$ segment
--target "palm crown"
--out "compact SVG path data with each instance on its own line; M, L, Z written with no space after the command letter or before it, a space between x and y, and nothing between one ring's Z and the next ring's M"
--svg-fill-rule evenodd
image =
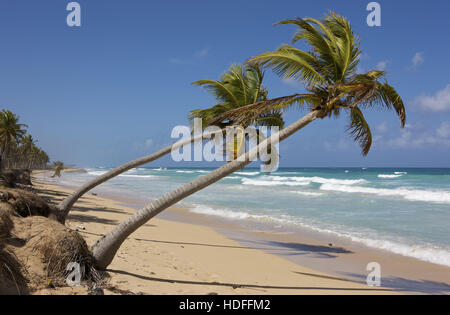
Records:
M386 72L376 70L361 74L357 74L357 68L361 51L359 47L360 41L354 34L348 21L344 17L332 12L327 16L320 20L309 18L282 21L276 24L295 24L298 28L291 43L304 39L313 48L308 52L300 50L289 45L284 45L274 52L270 52L251 58L249 62L272 69L281 77L298 80L305 82L307 93L297 94L259 102L230 111L218 117L216 121L227 118L238 123L248 123L255 120L258 116L268 111L281 110L294 105L322 111L322 117L338 116L343 109L348 113L350 123L348 127L349 134L361 145L363 155L367 155L372 145L372 133L361 109L377 106L387 109L394 109L400 119L402 128L405 124L406 116L403 101L394 88L386 82L380 82Z
M18 144L26 132L25 128L28 127L24 124L18 123L19 119L15 114L8 110L3 109L0 113L0 140L2 147L4 147L12 143Z
M225 144L225 151L234 159L238 157L243 151L245 144L245 139L249 136L244 133L244 128L251 124L262 126L277 126L283 129L284 123L280 109L269 109L259 113L254 119L239 123L233 119L229 117L219 120L216 119L231 111L239 109L251 104L267 101L268 91L263 85L264 73L258 65L249 63L243 66L239 65L232 65L229 70L222 75L220 81L210 80L202 80L194 82L193 84L204 87L213 93L216 98L220 103L210 108L204 109L199 109L191 111L189 117L191 120L195 118L202 118L203 128L214 125L224 128L228 126L234 126L238 125L243 128L238 128L236 133L231 142ZM257 141L265 140L265 136L257 130ZM275 158L275 149L273 155Z
M216 118L227 112L252 104L267 100L268 91L263 85L264 73L259 66L248 64L244 66L240 65L232 65L229 70L222 75L219 81L213 80L200 80L193 83L195 85L204 87L214 95L219 103L209 108L203 109L191 110L189 117L191 119L198 118L202 118L203 122L203 127L211 126L213 123L222 127L235 124L232 119L224 119L218 122ZM281 127L285 126L280 110L267 110L255 118L253 122L259 125L275 125Z

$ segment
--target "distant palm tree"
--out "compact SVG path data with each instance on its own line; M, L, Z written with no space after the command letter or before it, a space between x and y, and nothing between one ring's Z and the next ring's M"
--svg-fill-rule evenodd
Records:
M31 169L37 157L34 153L35 153L33 149L35 148L35 142L32 136L33 135L25 135L21 140L21 144L19 148L18 147L18 152L20 155L21 162L20 165L21 167Z
M211 80L200 80L192 84L203 87L212 92L218 103L218 104L209 108L190 111L189 119L201 118L203 123L203 128L210 126L210 122L226 112L251 104L267 100L268 91L263 85L264 74L258 66L252 65L232 65L228 71L224 73L219 81ZM129 170L156 160L187 144L202 139L202 136L194 136L190 139L180 141L173 145L168 146L148 156L129 162L114 169L92 180L81 187L58 204L59 213L58 218L59 222L64 222L73 204L83 195L95 187ZM274 110L270 110L254 119L256 125L267 125L283 127L284 123L280 111ZM223 128L235 124L231 121L220 121L214 124ZM242 142L235 147L242 147ZM238 149L233 146L230 150Z
M50 159L46 152L44 151L40 148L36 146L33 146L31 155L34 162L33 163L32 168L42 169L46 169L48 164L50 161Z
M14 148L15 148L25 134L27 126L19 123L19 117L10 111L5 109L3 109L0 113L0 169L2 169L9 166L10 163L9 158L9 152Z
M267 148L279 136L280 142L316 120L339 115L343 110L348 114L350 122L348 128L349 134L361 145L363 156L369 152L372 142L372 137L369 126L362 113L361 109L377 106L383 108L395 110L401 121L401 126L405 125L406 115L402 99L391 85L377 81L386 73L379 71L373 71L363 74L356 73L360 52L359 41L355 36L348 21L338 14L332 13L321 20L308 18L283 21L279 24L295 24L299 29L294 37L293 43L303 38L313 48L307 52L286 45L274 52L265 53L250 60L271 68L284 78L298 79L306 84L308 93L298 94L252 104L235 109L222 115L215 121L231 120L238 124L251 122L261 114L276 110L281 110L294 105L309 109L309 113L277 134L273 135L245 154L244 158L235 160L167 194L138 211L97 242L93 247L93 253L98 269L105 269L111 262L124 240L141 226L164 210L181 200L246 166L257 156L258 150Z

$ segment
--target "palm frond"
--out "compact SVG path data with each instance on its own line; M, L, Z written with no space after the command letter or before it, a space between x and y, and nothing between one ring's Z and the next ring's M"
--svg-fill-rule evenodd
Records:
M264 71L257 65L252 63L248 63L246 69L246 81L249 87L249 91L252 92L253 90L253 95L251 103L255 103L262 100L267 98L268 93L267 89L263 87Z
M361 52L359 48L360 42L353 32L349 21L344 17L334 12L330 12L329 16L322 20L325 26L334 36L337 49L337 53L339 57L338 62L340 69L340 75L339 79L341 81L350 76L354 73L359 62L359 56Z
M353 33L350 23L343 17L331 11L329 15L321 20L310 18L285 20L276 24L291 24L296 25L299 29L295 34L292 42L294 43L301 39L305 39L307 43L311 45L313 49L312 54L317 55L315 67L324 78L331 82L343 81L355 73L359 62L360 49L359 48L360 41Z
M189 121L192 123L195 118L201 118L202 120L202 127L205 128L212 125L211 123L217 116L222 114L234 108L235 107L229 104L230 103L227 103L223 104L218 104L210 108L202 109L196 109L191 111L188 116Z
M297 17L295 20L286 20L276 23L276 25L293 24L299 27L299 30L296 32L292 41L293 44L301 39L305 39L309 44L316 48L316 52L317 51L328 60L332 61L333 59L334 50L333 43L319 32L315 27L308 23L309 22L318 23L322 25L319 21L309 18L302 19ZM331 37L333 35L326 30L325 32Z
M302 51L288 45L284 45L274 52L264 53L258 56L251 58L249 62L258 64L272 69L277 74L286 79L290 78L307 82L310 85L322 84L326 82L326 79L318 72L319 64L313 54Z
M362 149L362 153L365 157L369 153L372 143L372 134L370 128L361 111L358 107L352 107L350 110L350 124L347 130L352 137L354 141L358 143Z
M194 85L200 86L205 88L207 90L214 94L217 98L223 102L228 102L232 103L239 104L238 100L234 94L232 92L226 85L221 82L213 80L200 80L192 83Z
M404 104L402 99L394 88L387 83L384 83L379 85L378 89L380 93L381 97L383 101L388 107L392 106L399 117L400 118L401 126L404 127L406 123L406 112Z
M238 125L249 125L257 121L258 118L265 113L275 110L280 110L295 105L302 107L308 104L311 104L311 101L317 101L314 95L306 94L296 94L288 96L282 97L263 101L231 110L219 116L211 122L214 124L227 120L234 121Z
M242 65L233 64L228 71L223 74L220 81L232 92L235 97L237 101L236 105L240 106L248 104L248 100L249 96L248 94L249 88L246 75L246 71Z
M271 127L274 126L278 127L283 130L285 123L282 117L282 114L280 110L273 110L262 114L256 119L256 123L261 126Z

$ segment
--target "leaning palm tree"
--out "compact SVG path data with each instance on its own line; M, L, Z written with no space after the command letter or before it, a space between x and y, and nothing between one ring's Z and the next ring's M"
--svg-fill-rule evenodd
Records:
M378 106L387 109L394 109L400 118L401 126L404 126L406 117L403 101L392 86L378 81L386 74L381 71L373 71L363 74L356 73L360 53L359 41L354 34L348 21L338 14L332 13L321 20L308 18L283 21L279 24L293 24L299 27L293 41L304 39L312 48L308 53L286 45L274 52L266 53L251 59L252 62L271 68L284 78L293 78L305 82L308 93L297 94L245 106L223 114L215 121L232 120L239 124L254 120L262 114L274 110L283 110L290 106L297 105L308 110L307 114L294 123L264 141L238 159L234 160L215 170L184 185L142 208L94 244L93 253L98 269L104 269L110 264L119 248L126 238L144 224L164 210L194 193L214 183L251 163L258 154L259 150L268 148L278 139L282 141L306 126L315 120L338 115L342 112L347 112L349 119L348 133L361 145L363 156L369 152L372 141L370 129L360 109Z
M26 124L19 124L19 117L10 111L5 109L0 112L0 169L2 169L9 166L9 154L12 149L16 147L26 132Z
M220 80L200 80L192 84L203 87L212 93L219 103L209 108L193 110L189 115L189 119L201 118L203 123L203 128L210 126L212 120L229 111L251 104L267 100L268 91L263 85L264 74L260 67L253 65L232 65L228 71L223 74ZM216 132L191 137L190 139L181 140L158 151L152 154L124 164L90 181L79 188L73 193L60 202L57 207L58 211L56 215L57 220L64 223L74 203L87 192L99 185L129 170L154 161L182 147L187 144L213 136ZM284 127L284 122L279 111L275 110L269 110L268 112L261 115L255 119L257 125L276 125L280 127ZM223 128L235 124L231 121L223 121L218 124Z

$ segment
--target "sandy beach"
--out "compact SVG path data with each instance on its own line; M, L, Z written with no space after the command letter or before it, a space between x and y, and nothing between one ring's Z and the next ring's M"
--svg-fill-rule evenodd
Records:
M150 221L125 242L108 270L109 283L120 291L138 294L192 294L196 295L215 294L245 295L276 294L394 294L393 290L382 288L375 288L320 272L314 270L256 248L243 245L217 232L210 227L166 220L156 218ZM114 196L114 200L87 193L75 206L67 222L67 227L79 231L90 245L136 210L122 205L133 201L119 196ZM70 190L57 185L41 182L38 177L33 183L41 196L54 203L64 197ZM174 209L169 211L182 211L182 209Z

